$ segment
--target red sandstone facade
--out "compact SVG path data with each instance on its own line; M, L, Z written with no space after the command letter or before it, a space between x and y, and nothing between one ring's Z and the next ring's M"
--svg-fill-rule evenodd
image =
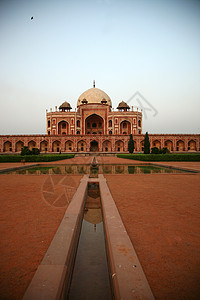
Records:
M133 133L133 137L135 144L135 152L142 152L144 136L142 133L142 111L132 109L123 101L119 104L116 112L112 107L111 101L108 94L94 87L86 91L79 97L75 111L71 111L70 103L64 102L57 111L57 106L54 111L46 112L46 124L47 130L46 135L0 135L0 152L13 153L20 152L23 146L28 146L30 150L34 147L39 148L41 152L60 152L64 153L75 152L128 152L128 145L129 135ZM171 152L184 151L200 151L200 134L149 134L150 142L150 147L156 147L160 148L167 147Z

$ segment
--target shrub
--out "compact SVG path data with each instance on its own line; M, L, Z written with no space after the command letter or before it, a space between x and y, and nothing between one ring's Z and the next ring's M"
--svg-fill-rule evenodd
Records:
M168 148L166 147L165 147L161 149L157 148L158 147L154 147L152 148L151 149L151 154L164 154L168 153L169 155L170 152Z
M28 155L39 155L40 154L40 150L37 148L32 148L32 150L28 150L30 149L26 146L24 146L21 151L21 155L23 156Z
M32 155L31 149L30 151L29 148L26 146L24 146L21 151L21 154L22 156L27 155Z
M166 147L165 147L161 149L163 155L164 154L169 154L170 152L170 150Z
M156 147L152 147L154 148L151 148L151 154L160 154L160 149Z
M40 150L37 148L32 148L32 155L39 155L40 154Z

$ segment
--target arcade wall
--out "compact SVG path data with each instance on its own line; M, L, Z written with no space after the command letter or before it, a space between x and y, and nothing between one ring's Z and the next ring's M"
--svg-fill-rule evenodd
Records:
M30 150L34 147L39 148L42 153L63 152L61 153L80 152L89 152L93 149L90 148L95 144L99 152L128 152L128 147L129 135L96 135L90 134L92 135L0 135L0 153L20 153L22 147L27 146ZM170 134L172 135L164 134L149 134L150 143L150 147L156 147L160 148L167 147L172 152L187 152L200 151L200 134ZM144 141L144 134L132 135L135 143L135 152L142 152Z

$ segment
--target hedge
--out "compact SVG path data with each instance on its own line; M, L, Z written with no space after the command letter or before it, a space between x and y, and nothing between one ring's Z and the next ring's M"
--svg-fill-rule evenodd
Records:
M74 157L74 154L51 154L49 155L23 155L25 156L19 155L0 155L0 163L15 162L21 162L21 160L25 160L25 162L48 162L61 160L65 159L69 159Z
M184 154L180 153L182 154L117 154L117 157L122 158L137 160L144 161L197 161L195 162L200 161L200 154L198 153L190 153Z

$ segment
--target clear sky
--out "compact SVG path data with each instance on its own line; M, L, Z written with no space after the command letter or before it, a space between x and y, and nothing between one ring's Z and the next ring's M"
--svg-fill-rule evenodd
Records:
M128 101L138 90L149 103L143 101L142 105L150 109L146 111L146 117L143 122L143 131L151 133L199 133L200 127L200 1L194 0L87 0L0 0L0 134L36 134L45 133L45 110L58 106L65 101L69 101L74 110L80 94L92 86L93 79L96 79L96 87L105 91L110 97L115 110L120 101ZM140 106L136 97L129 101L129 105ZM152 107L158 112L155 117Z

